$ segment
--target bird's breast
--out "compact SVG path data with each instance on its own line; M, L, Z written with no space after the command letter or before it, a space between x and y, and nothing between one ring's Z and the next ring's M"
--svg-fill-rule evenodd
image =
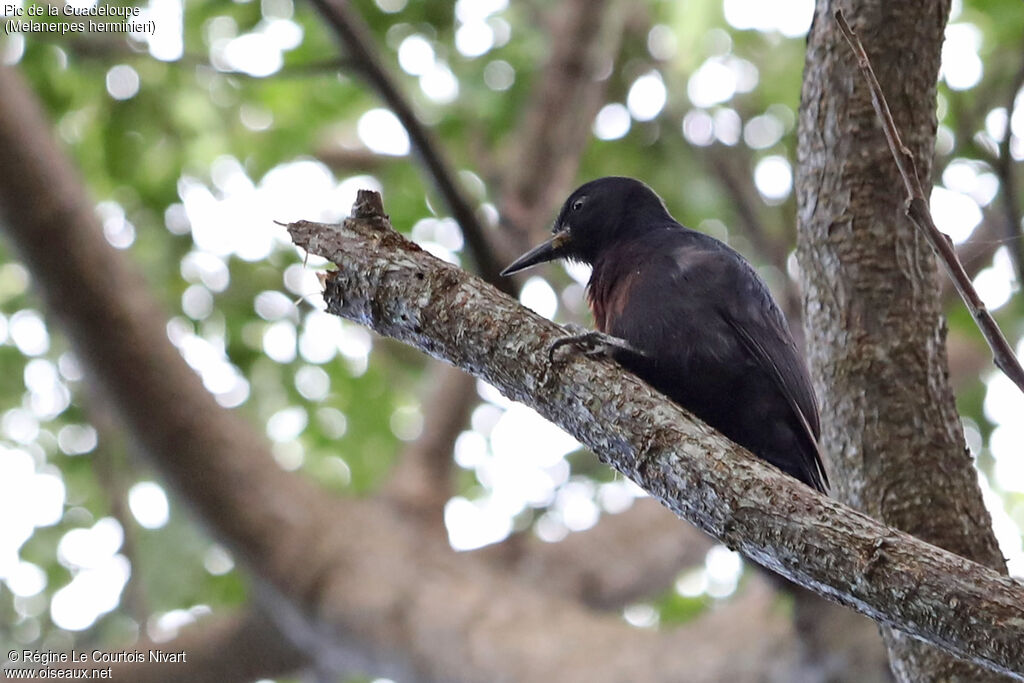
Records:
M587 297L588 305L594 317L597 330L608 334L614 326L615 320L622 315L629 301L640 275L640 270L637 268L621 274L604 274L596 271L592 277L588 287Z

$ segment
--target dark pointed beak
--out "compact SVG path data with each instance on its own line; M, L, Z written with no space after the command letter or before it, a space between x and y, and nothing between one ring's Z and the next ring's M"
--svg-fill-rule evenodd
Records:
M507 276L538 264L554 260L565 256L570 239L568 230L561 230L550 239L525 253L508 266L501 272L501 276Z

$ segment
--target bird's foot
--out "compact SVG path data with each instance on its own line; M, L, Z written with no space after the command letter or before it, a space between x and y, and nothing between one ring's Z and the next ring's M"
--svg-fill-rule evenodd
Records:
M571 333L552 342L548 348L549 362L554 363L556 358L556 352L561 348L569 345L588 358L603 358L610 357L615 350L627 351L634 354L643 355L643 353L631 345L625 340L599 331L587 330L575 324L569 324L564 327Z

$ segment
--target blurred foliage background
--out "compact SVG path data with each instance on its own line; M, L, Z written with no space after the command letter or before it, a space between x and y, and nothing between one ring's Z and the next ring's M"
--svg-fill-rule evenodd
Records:
M222 405L238 409L267 432L279 464L344 495L370 495L380 487L404 445L422 432L427 359L322 313L316 273L324 264L297 252L276 220L341 220L359 188L381 189L393 224L444 258L469 265L461 235L395 118L352 72L330 29L309 5L288 0L151 0L142 13L156 22L156 35L25 33L0 37L0 59L21 69L49 110L57 134L87 179L110 244L128 252L169 314L168 335ZM46 320L26 269L0 243L0 641L47 649L114 644L141 632L165 638L201 614L245 602L248 588L228 553L207 537L120 434L59 334ZM700 0L684 3L654 0L627 4L619 51L603 71L604 93L596 114L574 121L589 136L576 180L608 175L634 175L655 187L678 220L726 240L756 264L792 317L800 315L792 174L804 41L814 3L806 1ZM501 231L497 197L523 140L518 134L532 88L553 44L546 29L557 2L361 0L352 3L368 24L378 51L423 123L433 131L489 231ZM1016 0L954 1L939 91L934 210L1012 343L1024 337L1024 308L1017 297L1021 270L1021 161L1024 157L1024 13ZM535 416L482 387L470 423L455 445L459 489L445 511L451 542L458 548L478 547L523 530L554 542L625 506L638 492ZM966 432L1012 573L1024 575L1023 399L993 369L984 343L956 296L949 294L950 361ZM626 617L641 623L690 618L713 599L727 599L740 577L740 562L720 550L665 597ZM557 320L591 324L582 299L586 273L554 267L524 283L522 302Z

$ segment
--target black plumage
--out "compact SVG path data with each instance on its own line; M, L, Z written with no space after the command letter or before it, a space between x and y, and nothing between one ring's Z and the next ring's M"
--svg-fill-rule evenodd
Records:
M610 353L620 364L748 450L814 488L824 491L828 483L818 451L819 421L816 400L805 365L780 310L763 281L743 257L722 242L675 222L658 195L643 183L630 178L610 177L588 182L571 194L561 209L550 240L523 255L504 271L506 275L545 261L562 258L588 263L593 266L587 297L599 331L626 342L609 345Z

